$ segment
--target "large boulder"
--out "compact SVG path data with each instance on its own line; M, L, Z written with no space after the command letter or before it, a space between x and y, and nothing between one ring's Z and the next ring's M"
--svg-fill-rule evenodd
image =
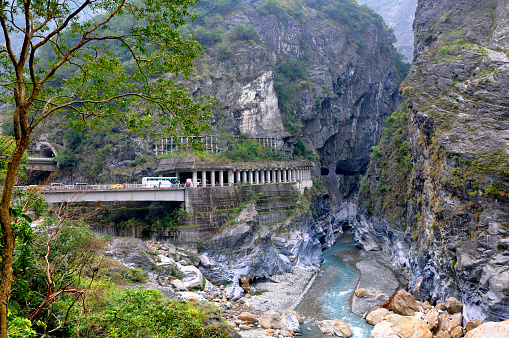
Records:
M211 298L215 298L220 297L222 296L222 292L221 289L209 281L207 280L205 280L205 286L204 291L208 293Z
M392 314L387 316L374 327L371 333L371 338L432 338L433 336L427 324L424 320L415 317L403 316L396 314Z
M244 290L238 283L234 283L234 284L227 286L225 289L226 294L228 299L232 301L235 301L243 297L244 295Z
M505 338L509 337L509 320L506 320L502 322L489 322L485 323L474 329L468 332L465 336L465 338Z
M378 309L373 311L368 314L366 318L367 322L372 325L376 325L379 322L386 316L390 314L390 311L384 308L380 308Z
M291 313L287 313L282 316L281 315L281 320L284 327L285 327L290 331L294 333L296 332L300 332L300 326L298 317L295 314Z
M452 338L459 338L463 337L463 328L461 326L457 326L451 331L450 336Z
M178 292L178 294L183 299L187 301L192 301L205 302L206 300L206 299L203 295L193 292Z
M452 315L443 313L439 316L438 321L437 334L441 332L442 332L446 334L450 334L455 327L460 326L461 326L462 322L462 315L461 313L457 313Z
M238 319L242 320L243 321L248 323L249 324L253 324L259 321L258 320L253 314L252 314L248 312L243 312L239 314Z
M411 294L404 290L399 290L393 299L392 304L392 310L397 314L405 316L414 316L415 312L419 312L419 306L414 298Z
M453 297L449 297L451 298L447 298L445 302L445 305L449 313L453 314L458 313L462 313L463 309L463 303L457 299Z
M281 317L279 313L274 311L269 311L265 313L264 314L264 315L258 319L259 324L264 328L269 329L280 329L284 326L283 325L281 321Z
M176 263L175 264L182 274L183 278L182 279L183 284L187 287L188 290L197 289L202 289L204 285L203 276L200 270L194 266L190 265L191 266L186 266Z
M474 320L470 320L465 326L465 329L467 332L472 330L478 327L484 323L481 320L477 319L472 319Z
M151 271L156 267L156 263L149 254L150 250L146 244L141 239L133 238L116 238L108 244L106 255L111 256L122 263L133 268L140 268L146 271Z
M346 338L352 337L352 333L350 329L347 324L339 320L322 320L318 325L319 329L326 335L330 336L334 336L334 335L339 337Z
M179 291L186 291L188 290L186 285L180 280L178 279L174 279L176 280L172 280L171 283L172 286Z
M439 313L436 309L433 309L426 313L424 320L428 323L428 327L431 331L435 331L437 329L438 325L438 321Z

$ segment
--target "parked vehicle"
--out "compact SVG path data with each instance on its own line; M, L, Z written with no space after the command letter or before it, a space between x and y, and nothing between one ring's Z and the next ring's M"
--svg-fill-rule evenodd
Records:
M123 189L124 187L124 185L122 184L114 184L110 187L113 189Z
M52 190L59 190L66 189L66 186L62 183L51 183L50 188Z
M143 177L142 180L142 185L148 187L152 187L156 188L159 187L161 188L176 187L180 186L180 182L178 178L176 177Z
M75 185L75 189L87 189L88 183L78 182L76 182Z

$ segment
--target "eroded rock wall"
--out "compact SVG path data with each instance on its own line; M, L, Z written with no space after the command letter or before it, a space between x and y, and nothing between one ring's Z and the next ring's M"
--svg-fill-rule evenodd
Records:
M466 0L453 2L444 0L422 1L418 3L414 27L416 35L415 63L401 90L407 104L391 123L401 123L400 133L385 134L373 157L365 180L361 186L360 211L352 220L357 238L367 249L384 250L392 254L396 263L408 271L411 287L416 295L424 300L442 301L453 295L465 303L464 318L500 321L509 318L509 94L509 31L507 27L508 1ZM407 158L410 162L408 172L401 166Z

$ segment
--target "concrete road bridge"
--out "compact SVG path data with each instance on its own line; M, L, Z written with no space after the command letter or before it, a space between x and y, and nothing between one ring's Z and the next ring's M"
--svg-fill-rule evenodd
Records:
M184 158L175 158L162 160L156 173L163 177L177 177L179 182L187 182L183 184L178 184L172 187L149 187L145 185L137 184L89 185L85 183L77 183L73 185L66 185L55 183L48 186L40 186L18 187L20 189L34 189L41 190L48 204L67 202L75 203L86 202L184 202L189 203L186 194L186 189L201 189L205 187L215 189L246 185L253 185L292 184L301 194L306 187L312 187L311 169L313 165L306 161L256 163L258 162L214 162L198 161L193 156Z
M61 203L100 202L109 202L126 201L137 202L141 201L162 202L174 201L181 202L185 201L185 187L157 188L149 188L139 184L128 184L122 185L85 185L81 186L71 185L61 185L56 187L46 186L30 186L14 187L20 189L31 189L40 190L48 204Z

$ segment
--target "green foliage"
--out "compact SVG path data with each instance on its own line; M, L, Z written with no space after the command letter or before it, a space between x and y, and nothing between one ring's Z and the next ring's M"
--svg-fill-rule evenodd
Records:
M112 148L112 144L107 144L107 145L102 148L101 148L94 154L94 158L91 170L92 177L96 177L97 176L101 173L106 165L106 159L108 155Z
M294 18L303 21L304 19L302 2L298 0L288 0L284 1L272 0L264 0L262 4L257 8L259 11L268 15L273 15L280 18Z
M250 26L240 25L235 27L228 33L228 37L233 41L251 41L260 43L261 41L259 34L256 31L253 26Z
M316 191L322 193L326 193L327 191L327 189L323 181L318 179L314 181L314 185L316 189Z
M211 306L164 299L159 291L148 289L135 289L119 291L118 289L104 285L98 290L89 304L89 312L84 315L75 329L80 337L94 337L101 336L129 338L140 337L180 338L213 337L221 338L231 336L232 330L223 320L217 320L218 310Z
M4 182L7 171L7 168L10 157L15 148L15 141L13 137L0 135L0 184ZM25 178L24 169L26 169L26 165L28 164L28 154L24 153L18 172L17 177L21 178Z
M490 182L484 182L486 175L496 175L502 177L504 181L509 179L509 156L505 154L503 150L497 150L491 153L480 154L475 159L471 160L461 158L457 158L459 162L457 167L452 170L450 175L445 177L445 181L454 188L461 188L466 187L468 183L473 187L484 186L484 189L488 195L497 195L501 197L504 197L509 195L505 189L500 186L500 181Z
M299 120L296 116L292 115L287 115L282 118L282 122L285 129L289 134L294 135L299 135L301 132L302 126ZM299 147L298 153L300 149L301 150Z
M286 12L284 8L280 5L279 1L275 0L264 0L262 4L258 7L258 9L266 14L278 16L276 17L283 17Z
M288 157L278 149L269 147L265 147L255 140L254 139L246 138L230 144L230 149L223 154L228 160L237 161L257 161L280 160L288 160Z
M85 288L87 275L97 270L101 260L97 255L103 246L103 242L84 224L62 224L56 227L54 219L47 219L47 223L41 227L40 232L31 231L28 218L25 224L21 223L18 227L18 236L14 256L13 269L14 279L11 296L9 300L9 309L14 312L20 317L26 317L34 311L44 301L47 292L46 265L45 257L47 254L53 283L51 292L58 292L63 289ZM42 313L50 313L54 315L36 317L42 324L32 328L40 333L54 329L59 326L59 318L63 318L68 309L67 305L72 308L76 304L71 300L75 298L72 293L62 293L45 305ZM17 213L13 212L14 219L23 220L22 213L15 217ZM36 245L36 243L49 243L49 252L44 245Z
M302 138L299 137L297 140L295 145L293 154L295 159L305 159L311 161L318 161L318 159L316 155L313 151L311 147L310 147L305 143L303 142Z
M197 39L202 45L210 47L222 41L222 39L225 33L222 29L207 29L201 26L198 26L194 31L194 33Z
M297 60L291 59L286 62L281 63L276 69L274 88L277 94L280 106L286 113L283 117L282 121L286 131L291 134L294 135L300 134L301 128L300 122L294 114L301 110L300 103L300 97L299 93L303 88L307 88L310 79L307 73L305 60L301 59Z
M37 337L37 333L32 327L32 322L25 318L17 317L10 315L8 318L8 337L13 338L28 338Z
M176 229L179 227L180 223L179 224L180 217L186 213L183 209L175 208L166 212L160 219L159 225L163 227L168 227L172 229Z
M187 89L176 83L174 78L191 75L194 59L202 54L202 48L195 39L179 35L177 28L185 24L187 18L193 17L188 8L195 4L195 0L146 2L141 5L128 2L117 13L109 0L100 0L89 8L86 16L78 15L70 18L62 31L57 31L51 40L38 47L38 55L33 65L37 70L37 78L47 81L38 87L26 82L28 97L32 91L36 91L36 101L42 105L28 109L38 109L38 114L50 107L52 111L63 113L69 125L81 130L91 127L101 132L122 124L132 132L163 135L174 135L177 131L183 134L200 134L207 126L209 104L206 99L195 102L187 95ZM73 5L66 3L47 3L50 22L64 22ZM12 63L4 59L1 83L12 83L10 76L15 73ZM35 3L31 3L29 13L34 22L46 19ZM7 85L2 100L6 103L12 103L11 85ZM36 35L47 35L54 29L45 25ZM84 33L90 39L84 46L80 43ZM32 123L40 123L38 115L32 117ZM172 74L161 78L161 74ZM70 51L70 58L64 55ZM47 101L49 106L42 108Z
M232 49L230 48L230 44L228 43L221 43L216 46L216 58L217 56L218 60L223 61L227 60L232 57L233 53Z

